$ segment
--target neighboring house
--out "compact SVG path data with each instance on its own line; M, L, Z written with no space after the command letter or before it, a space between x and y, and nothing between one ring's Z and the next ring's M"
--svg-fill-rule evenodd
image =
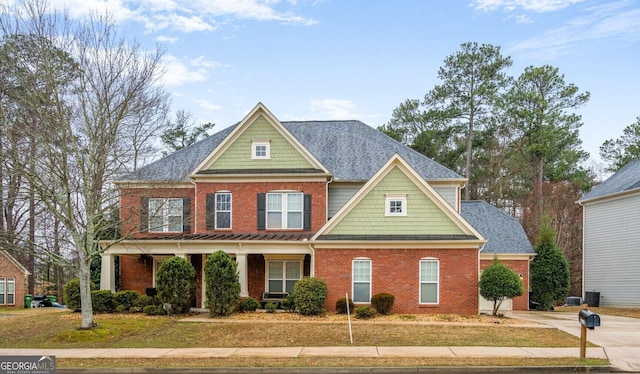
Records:
M0 250L0 307L5 307L24 308L24 299L27 287L28 276L31 275L29 271L5 250Z
M640 307L640 158L629 163L584 196L579 202L583 207L583 270L582 274L584 295L587 302L593 300L603 306Z
M461 211L462 216L488 240L480 252L480 267L481 271L493 263L494 256L498 256L501 263L515 271L523 281L524 294L511 300L505 300L500 307L501 312L513 310L527 310L529 306L529 275L530 263L535 255L535 251L529 241L520 221L501 210L483 201L462 201ZM492 302L480 297L480 313L492 313Z
M120 289L143 291L155 286L155 274L162 261L172 256L180 256L189 260L196 270L197 293L193 306L204 306L203 271L207 256L219 250L229 253L237 261L242 298L249 296L261 300L265 292L292 292L294 283L306 275L324 279L329 287L325 309L334 310L336 301L348 294L356 304L368 304L374 294L385 292L395 295L394 313L478 313L478 277L482 247L487 241L460 213L460 191L466 179L359 121L311 121L281 122L260 103L241 122L144 167L118 181L123 240L111 246L103 253L101 288L115 290L114 257L119 256Z

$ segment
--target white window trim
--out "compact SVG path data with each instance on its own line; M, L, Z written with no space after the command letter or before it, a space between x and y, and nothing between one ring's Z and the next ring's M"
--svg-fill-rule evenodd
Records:
M295 262L299 263L300 269L300 277L298 280L302 279L304 276L304 255L297 256L293 256L265 255L264 258L265 262L264 275L264 288L265 292L269 292L269 263L272 261L277 262L281 262L285 263L285 264L282 270L283 271L282 276L283 277L282 281L286 283L282 284L285 293L287 287L286 280L287 282L286 263L289 262Z
M372 292L372 272L373 268L371 258L360 257L352 259L352 266L351 270L352 274L352 281L351 298L355 304L368 304L371 302ZM369 285L369 301L355 301L355 282L356 284L355 277L355 262L361 262L365 261L369 262L369 281L367 282ZM358 283L364 283L366 282L358 281Z
M219 191L215 193L214 219L215 227L216 230L231 230L233 225L233 194L229 191ZM218 212L228 212L225 210L218 211L218 207L217 202L218 195L222 195L223 194L228 194L230 197L229 205L230 203L230 209L228 210L229 214L229 227L218 227Z
M270 141L266 140L254 140L253 142L252 140L251 153L251 159L257 160L261 160L270 159ZM263 157L262 155L258 156L257 153L257 148L261 146L264 146L266 149L265 155Z
M2 291L2 295L3 299L1 304L0 302L0 305L7 305L7 281L6 283L7 278L3 277L0 277L0 283L2 286L3 287Z
M407 216L407 199L406 194L385 194L385 216ZM391 203L397 201L401 202L402 210L401 212L391 212Z
M294 192L270 192L266 193L265 202L265 225L266 229L271 230L302 230L304 225L304 193L296 191ZM295 194L301 196L302 205L300 211L290 211L288 208L288 201L287 196ZM280 211L269 211L269 195L281 195L281 201L282 203ZM301 214L300 227L288 227L288 212L300 212ZM281 227L269 227L269 212L281 212Z
M16 283L16 279L13 277L7 277L6 280L6 287L5 285L6 291L6 305L16 305L16 287L15 289ZM9 284L13 283L13 292L9 292ZM10 293L13 297L13 302L9 304L9 297Z
M440 289L440 263L438 258L428 258L424 258L420 259L419 264L419 288L418 286L419 294L419 304L424 305L439 305ZM421 267L422 262L435 262L437 265L437 278L436 282L429 281L429 282L422 282L422 265ZM436 295L436 302L422 302L422 287L421 287L423 283L426 284L437 284Z
M181 205L181 221L184 221L184 213L182 205L184 202L184 198L149 198L148 205L149 203L148 212L148 232L166 232L173 233L182 232L184 227L184 222L181 223L179 231L169 231L169 206L171 200L179 200ZM152 227L151 222L152 221L151 217L154 215L150 208L152 200L163 200L161 207L163 220L163 224L161 229Z

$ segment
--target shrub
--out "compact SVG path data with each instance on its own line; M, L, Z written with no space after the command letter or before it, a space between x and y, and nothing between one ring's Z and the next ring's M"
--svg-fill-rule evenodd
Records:
M110 290L98 290L96 291L92 291L91 294L92 303L93 307L93 311L97 313L109 313L113 311L113 296Z
M79 279L75 278L68 281L63 287L63 299L68 309L75 311L79 311L81 308L80 283ZM91 290L95 289L95 285L91 281L90 286Z
M170 304L173 312L180 314L189 312L191 305L192 298L195 293L195 270L190 262L183 258L176 256L162 262L157 272L156 280L159 302Z
M152 306L159 305L160 303L156 296L155 296L142 295L138 297L136 305L138 308L142 309L147 306L152 305Z
M135 308L133 307L129 308L125 308L127 307L123 305L118 305L115 307L115 311L118 313L126 313L130 311L131 311L132 308L135 313Z
M205 266L205 273L206 295L207 298L206 305L210 310L210 316L228 316L234 311L240 296L240 285L237 273L237 264L228 254L222 251L218 251L208 257Z
M564 301L568 295L570 286L570 271L568 263L565 256L556 244L556 236L548 217L543 220L538 239L538 243L535 248L536 255L531 263L530 272L530 280L533 300L541 304L542 308L546 310L551 310L555 301Z
M513 270L505 266L498 260L497 256L494 256L493 263L482 272L479 283L480 295L484 298L493 302L493 308L492 312L493 316L497 316L499 308L505 299L510 299L514 297L522 295L524 291L522 282L519 277Z
M270 302L269 302L265 305L265 309L267 313L274 313L276 311L277 307L274 303Z
M346 314L347 312L347 299L345 298L341 298L336 301L336 307L335 305L336 313L341 314ZM350 313L354 313L354 304L351 298L350 300L349 298L348 303Z
M315 315L319 314L323 311L323 307L327 294L327 284L320 278L307 277L295 282L293 296L295 305L300 314L305 315Z
M125 291L120 291L113 294L113 302L117 311L119 307L127 311L137 304L138 299L139 295L136 291L130 290L123 290Z
M371 303L373 307L378 313L384 315L389 314L394 304L395 296L391 294L387 293L379 293L372 296Z
M166 313L162 306L160 305L147 305L143 308L143 312L148 315L165 315Z
M377 311L373 308L367 305L362 305L364 306L358 306L355 310L356 317L360 319L369 319L374 317L377 315Z
M241 300L239 304L240 311L245 312L252 312L258 309L260 305L258 301L255 298L251 297L246 297Z
M294 312L295 310L295 303L294 299L292 295L288 295L287 297L283 299L281 305L282 309L283 309L288 312Z

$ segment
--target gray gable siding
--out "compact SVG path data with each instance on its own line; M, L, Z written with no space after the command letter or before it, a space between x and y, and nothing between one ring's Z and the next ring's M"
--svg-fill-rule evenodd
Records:
M635 160L630 162L602 183L595 187L580 200L580 202L585 202L589 200L635 189L640 189L640 159Z
M359 121L298 121L294 122L282 122L283 126L315 157L332 173L336 181L367 181L396 153L403 157L420 176L427 180L442 179L462 180L463 177L423 155L398 142L373 128ZM233 130L236 126L231 126L203 140L167 156L120 178L121 181L163 182L168 181L189 181L189 176L206 158Z
M495 207L483 201L461 201L461 216L476 229L484 238L488 240L480 253L513 254L534 254L535 252L527 237L525 232L520 222L515 218Z

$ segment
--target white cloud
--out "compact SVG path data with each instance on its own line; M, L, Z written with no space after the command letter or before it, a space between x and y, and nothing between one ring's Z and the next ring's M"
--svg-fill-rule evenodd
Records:
M217 111L222 109L222 106L213 103L206 99L194 99L194 102L199 105L199 106L205 110L210 111Z
M177 37L159 36L155 38L156 41L160 43L174 44L175 43L179 40L178 39Z
M493 11L501 9L509 12L518 9L540 13L555 11L563 9L577 3L584 1L585 0L474 0L473 2L475 9L486 11Z
M616 39L618 43L625 43L630 40L640 40L640 9L626 9L623 2L619 2L586 9L587 14L570 20L563 26L549 31L539 36L524 41L507 48L506 53L511 54L515 52L539 59L545 60L572 51L575 45L592 41Z
M362 117L356 112L356 106L351 100L331 99L319 99L310 101L310 109L315 117L330 120L345 120L358 118Z
M118 22L133 21L142 23L148 31L157 31L167 29L173 29L186 33L215 30L218 22L227 21L231 18L264 21L275 21L290 24L313 25L318 21L295 14L292 10L296 5L295 3L281 3L280 1L262 0L192 0L188 2L169 0L142 0L138 1L116 0L51 0L52 9L67 10L72 18L81 18L93 12L100 14L107 12ZM277 8L289 8L281 11Z
M172 55L165 55L162 62L165 68L165 73L160 81L166 86L179 86L186 83L195 82L200 82L206 80L208 77L208 71L205 69L199 68L192 70L189 64Z

